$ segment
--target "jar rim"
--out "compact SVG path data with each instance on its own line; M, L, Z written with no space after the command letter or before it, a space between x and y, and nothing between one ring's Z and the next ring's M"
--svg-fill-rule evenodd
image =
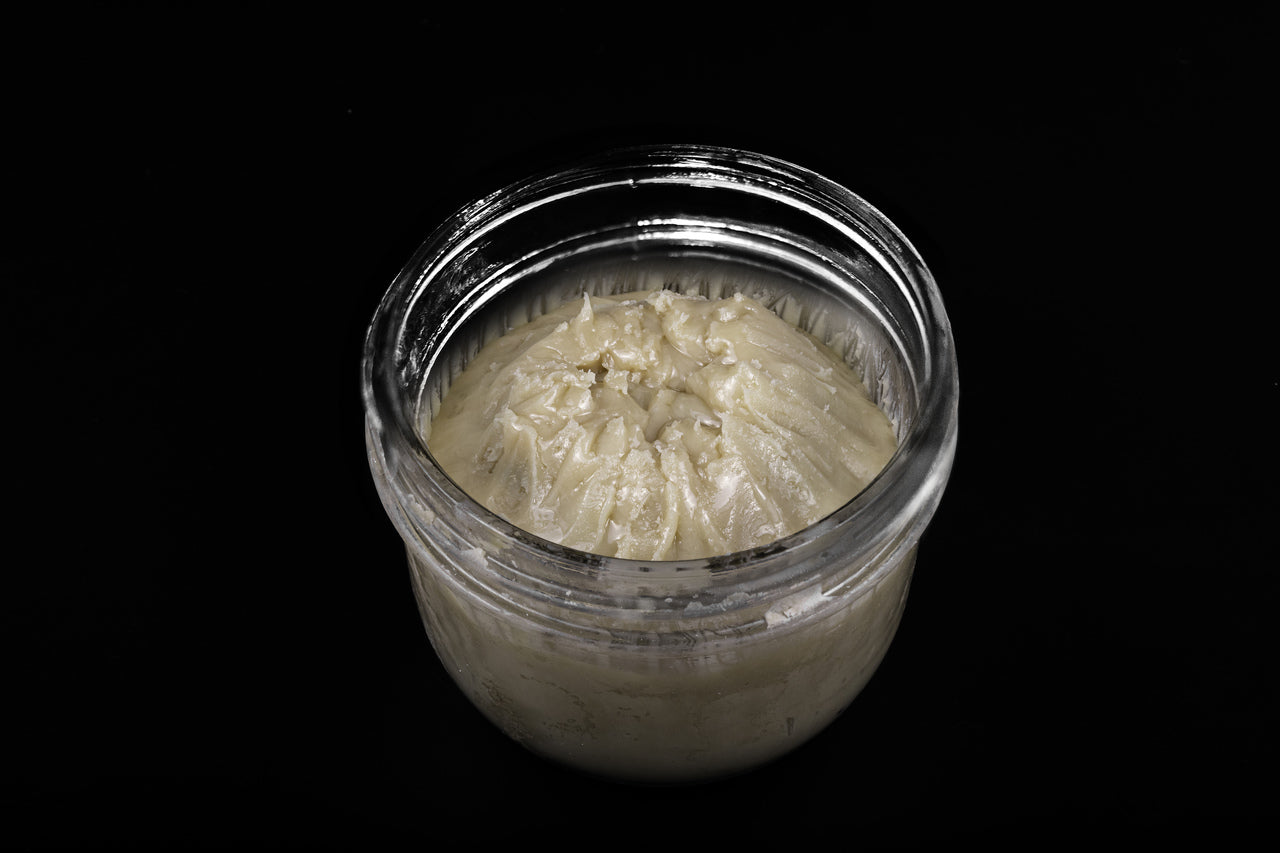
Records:
M953 334L937 284L918 252L889 217L852 191L804 167L769 155L717 146L675 144L617 148L518 180L469 203L443 222L411 257L383 296L367 332L362 360L362 388L371 452L379 453L393 482L397 468L406 465L454 503L453 511L497 541L537 556L570 589L590 593L596 574L608 576L611 599L626 587L680 586L691 578L705 578L728 599L736 592L795 587L814 573L802 556L821 552L853 533L860 546L873 553L912 547L935 510L951 468L957 432L958 378ZM917 391L916 412L894 455L868 486L827 517L775 542L738 552L705 558L652 561L597 555L549 542L512 524L466 495L436 463L412 419L407 418L399 397L420 390L400 388L395 362L403 355L401 335L414 302L435 273L464 253L469 235L501 225L524 211L570 194L619 183L639 184L647 181L691 184L775 196L825 221L881 261L908 298L925 347L920 375L913 377ZM414 501L398 484L392 487L402 511ZM874 569L856 579L859 585L875 585ZM414 520L392 515L398 526ZM478 307L460 307L459 318Z

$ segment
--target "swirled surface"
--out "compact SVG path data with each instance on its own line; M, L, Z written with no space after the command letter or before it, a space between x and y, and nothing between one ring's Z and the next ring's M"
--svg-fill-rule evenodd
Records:
M892 425L870 399L854 370L817 340L744 295L712 300L661 290L606 297L586 295L513 330L486 345L453 383L429 429L428 446L440 465L473 498L517 526L546 539L596 554L646 560L692 559L726 554L768 543L812 525L854 497L880 472L897 447Z

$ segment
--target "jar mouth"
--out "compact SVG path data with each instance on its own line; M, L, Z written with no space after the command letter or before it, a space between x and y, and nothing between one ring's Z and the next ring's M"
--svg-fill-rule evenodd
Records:
M714 589L717 601L804 585L825 574L824 584L875 584L875 566L893 563L888 554L913 546L937 507L955 453L958 383L953 336L937 285L914 246L881 212L853 192L800 166L752 152L708 146L670 145L620 149L500 189L461 209L425 241L386 292L368 329L363 356L362 385L371 457L376 455L388 482L382 496L403 536L422 536L443 517L465 529L483 550L512 553L510 584L543 590L551 600L656 596L658 610ZM459 329L483 326L487 314L494 336L510 325L516 281L575 256L617 248L641 254L649 244L680 248L675 262L738 251L770 254L798 280L821 280L824 293L790 306L791 293L769 293L778 312L809 310L815 323L846 308L875 321L865 325L882 343L864 372L869 385L890 383L900 446L884 468L859 494L817 523L766 545L708 558L650 561L598 555L550 542L513 525L471 498L435 462L422 431L448 383L437 376L457 372L479 345L462 339ZM592 222L590 205L608 197L604 222L572 229L576 216ZM843 579L828 566L868 566ZM546 291L532 302L554 306L557 294ZM883 408L890 391L872 388Z

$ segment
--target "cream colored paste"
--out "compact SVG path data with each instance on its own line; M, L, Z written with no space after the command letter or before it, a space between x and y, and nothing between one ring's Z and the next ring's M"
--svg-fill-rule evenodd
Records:
M585 296L511 331L485 346L453 383L431 425L427 444L442 468L472 497L515 525L548 540L600 555L647 560L689 559L721 555L765 544L809 526L850 500L876 476L897 448L890 420L873 404L857 375L836 354L750 297L712 299L654 291L613 297Z

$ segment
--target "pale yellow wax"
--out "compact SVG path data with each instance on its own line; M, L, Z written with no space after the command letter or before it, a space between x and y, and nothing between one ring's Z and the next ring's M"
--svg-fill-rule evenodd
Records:
M609 296L582 296L491 341L453 382L430 426L428 446L440 465L466 493L513 524L547 540L595 554L645 560L693 559L727 554L772 542L815 523L857 495L882 470L897 447L891 421L871 400L856 373L830 349L747 296L712 299L660 290Z

